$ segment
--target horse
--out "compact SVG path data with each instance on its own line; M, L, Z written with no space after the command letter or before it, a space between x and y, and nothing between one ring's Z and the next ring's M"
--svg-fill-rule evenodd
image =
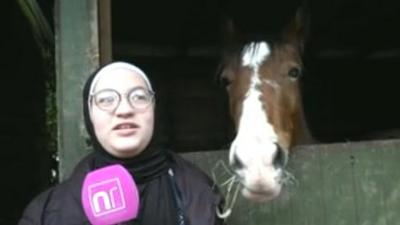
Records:
M308 131L304 116L300 91L300 82L303 72L302 54L304 47L304 16L299 10L295 17L277 38L269 40L263 39L252 40L228 49L222 57L220 79L225 85L229 100L230 114L235 127L235 137L230 145L229 154L229 164L235 175L241 183L241 192L244 197L250 200L264 202L269 201L279 196L287 173L285 169L291 151L296 144L308 143L312 141L312 137ZM234 32L231 24L228 31L231 41Z

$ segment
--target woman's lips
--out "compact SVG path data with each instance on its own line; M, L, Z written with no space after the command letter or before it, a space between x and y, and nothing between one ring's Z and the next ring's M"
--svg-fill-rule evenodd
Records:
M139 127L137 124L133 123L122 123L115 125L113 129L118 135L125 136L131 135L135 133L136 133Z

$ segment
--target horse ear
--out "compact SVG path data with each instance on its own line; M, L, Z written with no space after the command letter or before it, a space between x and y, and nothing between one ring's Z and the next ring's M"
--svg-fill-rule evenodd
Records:
M236 26L233 19L225 14L220 17L220 35L221 47L220 51L221 57L221 61L217 69L216 74L217 74L216 79L216 83L222 86L227 86L225 85L230 81L224 76L228 73L224 73L224 69L230 61L232 55L236 48L238 44L239 39Z
M305 7L304 6L298 8L295 16L289 24L284 31L283 36L283 40L288 43L294 44L294 45L298 46L299 50L302 52L304 51L304 47L307 34L308 34L309 20L309 19L306 13Z
M232 47L233 46L235 46L238 40L238 36L236 27L233 19L232 18L225 15L223 17L222 15L220 26L221 35L221 40L224 46L224 49L228 49Z

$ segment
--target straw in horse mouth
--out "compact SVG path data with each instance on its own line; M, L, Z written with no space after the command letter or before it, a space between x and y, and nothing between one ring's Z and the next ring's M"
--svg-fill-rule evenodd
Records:
M294 175L288 171L286 170L282 170L282 171L279 181L280 183L287 186L290 185L298 185L298 181Z

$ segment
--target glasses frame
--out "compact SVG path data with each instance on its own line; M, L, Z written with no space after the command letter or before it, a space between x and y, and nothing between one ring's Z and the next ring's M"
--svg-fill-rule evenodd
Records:
M155 96L155 92L146 88L139 86L141 87L135 87L130 89L126 92L125 93L121 93L114 89L108 88L97 91L96 92L89 95L90 100L91 104L95 104L98 108L104 111L114 111L120 106L122 99L122 97L125 97L130 107L137 110L143 111L147 109L150 105L154 103ZM118 96L118 100L114 107L110 108L111 109L106 109L98 105L98 104L96 100L96 96L100 93L104 92L106 91L110 91L114 92ZM141 108L135 107L133 103L131 101L129 97L132 93L133 92L138 90L142 90L146 92L150 95L150 100L148 104L145 107Z

